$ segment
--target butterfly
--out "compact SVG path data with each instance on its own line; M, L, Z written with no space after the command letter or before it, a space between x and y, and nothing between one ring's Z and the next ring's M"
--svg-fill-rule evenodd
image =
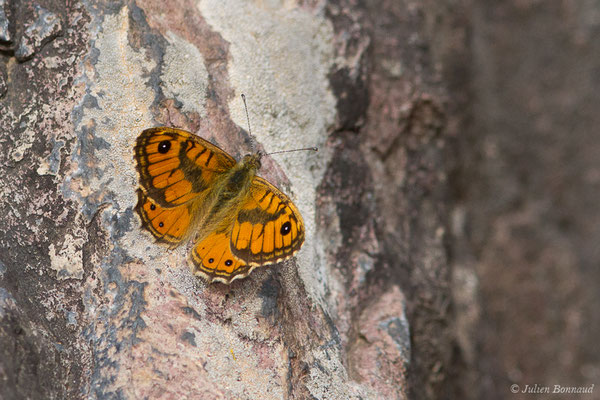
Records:
M255 267L278 263L295 255L303 244L305 232L303 219L297 208L289 198L272 184L256 175L261 166L262 152L246 155L238 162L222 149L187 131L168 127L157 127L144 130L136 140L134 155L139 176L138 201L136 208L144 227L160 242L175 247L189 240L194 242L190 257L193 267L193 273L209 282L218 281L228 284L234 280L246 277Z

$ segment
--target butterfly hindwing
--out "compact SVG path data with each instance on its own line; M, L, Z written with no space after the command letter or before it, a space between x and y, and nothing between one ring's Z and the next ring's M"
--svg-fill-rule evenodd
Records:
M190 232L191 218L190 209L185 205L173 208L164 208L154 202L140 189L138 189L138 201L136 209L141 218L143 226L151 232L155 236L158 241L170 244L171 246L175 246L188 236Z
M248 275L253 267L252 267L242 260L234 256L230 247L230 232L224 232L220 233L213 233L206 238L197 243L192 250L191 259L196 268L194 270L194 274L198 275L210 282L215 281L220 281L224 283L229 283L235 279L242 278Z
M196 267L194 272L209 281L218 281L229 283L233 280L245 277L256 267L280 262L294 255L300 248L304 240L304 225L301 215L289 198L261 177L255 177L245 200L232 226L224 232L214 233L197 243L192 250L191 259Z
M234 159L218 147L199 137L183 130L164 127L145 129L136 140L135 152L142 190L157 204L166 208L175 207L189 202L208 189L218 176L233 167L236 163Z
M288 197L267 181L259 177L255 177L250 188L250 192L238 214L231 233L231 250L234 255L252 265L262 265L276 263L293 256L302 246L304 239L304 224L301 215L296 207Z

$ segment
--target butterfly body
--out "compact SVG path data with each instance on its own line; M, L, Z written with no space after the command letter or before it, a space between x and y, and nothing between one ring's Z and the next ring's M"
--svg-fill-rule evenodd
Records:
M304 225L300 213L288 197L267 181L257 176L261 163L262 153L248 154L239 162L222 150L201 138L186 131L165 127L144 130L136 140L135 155L140 181L137 209L144 227L159 241L175 247L193 237L194 247L191 253L191 260L194 265L194 273L210 281L229 283L233 280L247 276L253 268L278 262L293 256L300 248L304 239Z
M235 165L232 169L219 176L204 198L194 199L190 205L192 210L191 214L197 216L197 220L192 223L195 233L195 240L201 240L213 232L224 233L232 224L231 216L238 214L242 205L248 196L251 184L260 166L260 161L261 155L258 153L245 156L243 160Z

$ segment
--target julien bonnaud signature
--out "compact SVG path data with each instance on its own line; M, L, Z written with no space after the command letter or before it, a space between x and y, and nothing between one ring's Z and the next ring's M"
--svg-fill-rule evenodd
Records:
M557 384L553 385L541 385L535 384L531 385L527 384L520 386L516 384L512 384L510 388L511 392L514 393L542 394L544 393L553 394L578 394L593 393L594 388L594 384L589 385L585 386L565 386Z

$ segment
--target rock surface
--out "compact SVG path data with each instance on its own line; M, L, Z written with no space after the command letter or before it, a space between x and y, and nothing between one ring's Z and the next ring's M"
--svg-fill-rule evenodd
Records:
M288 2L178 1L165 8L163 1L131 2L27 3L18 10L1 2L10 39L2 43L5 94L2 98L0 210L6 221L0 229L0 372L3 398L154 398L325 399L406 398L411 347L405 296L398 280L387 280L398 266L394 249L386 249L375 198L372 168L366 160L364 142L356 136L367 114L367 39L363 11L350 3L293 4ZM255 271L250 277L229 286L203 283L189 273L186 254L190 246L169 250L153 242L134 213L137 181L133 152L134 140L143 129L161 124L187 129L214 142L238 158L256 148L271 151L317 145L320 153L295 153L266 159L260 173L290 195L305 217L307 241L295 260ZM240 93L246 93L254 136L248 136Z
M404 399L505 398L512 384L586 386L600 382L598 336L598 222L597 55L598 7L590 2L503 2L387 0L267 1L220 0L134 1L127 2L0 0L0 275L0 398ZM162 125L184 128L214 142L237 158L253 150L273 151L318 145L319 153L303 152L266 156L260 173L292 198L306 220L306 242L296 258L279 265L260 269L232 285L206 284L189 273L187 244L171 250L154 243L135 213L137 180L132 146L142 129ZM253 136L249 135L240 93L247 95Z

